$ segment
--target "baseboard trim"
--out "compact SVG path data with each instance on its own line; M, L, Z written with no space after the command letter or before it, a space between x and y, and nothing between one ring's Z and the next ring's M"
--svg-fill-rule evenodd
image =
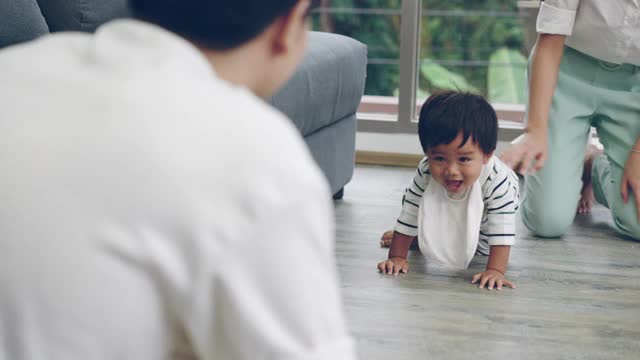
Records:
M356 153L356 164L377 165L408 167L412 168L417 167L424 156L423 155L386 152L371 151L358 150Z

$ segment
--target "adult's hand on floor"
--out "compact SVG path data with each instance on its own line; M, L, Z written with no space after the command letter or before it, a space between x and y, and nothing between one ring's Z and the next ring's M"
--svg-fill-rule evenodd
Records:
M631 152L626 162L623 175L621 181L621 192L624 203L627 204L629 197L629 191L633 192L636 204L637 210L638 221L640 224L640 153L635 152Z
M400 273L407 273L409 269L409 265L408 261L404 258L400 257L393 257L389 259L384 261L383 261L378 264L378 268L379 272L386 274L398 275Z
M542 131L527 131L519 141L508 148L500 155L500 159L513 169L523 175L528 174L532 174L540 170L545 164L548 154L547 134Z

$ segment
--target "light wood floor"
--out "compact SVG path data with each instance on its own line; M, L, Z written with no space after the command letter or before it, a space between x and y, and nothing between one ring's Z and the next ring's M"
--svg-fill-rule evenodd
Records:
M402 193L413 176L414 169L368 166L358 166L353 180L347 185L344 199L336 202L337 236L337 256L348 322L362 360L447 359L640 359L640 243L618 237L612 229L608 209L596 207L591 215L581 216L563 239L545 240L533 238L522 224L518 224L518 240L512 252L508 277L517 283L517 290L490 291L481 290L469 283L471 275L482 269L486 258L476 257L469 270L455 275L427 273L421 253L412 252L409 259L412 267L409 274L397 276L378 274L375 264L386 257L387 251L377 246L381 232L392 227L399 212Z

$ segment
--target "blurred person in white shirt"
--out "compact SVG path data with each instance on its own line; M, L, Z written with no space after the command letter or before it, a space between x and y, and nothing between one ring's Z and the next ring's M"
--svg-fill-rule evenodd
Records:
M0 51L0 142L2 146L0 188L0 349L1 359L162 359L190 357L210 359L354 359L354 347L345 325L333 253L334 229L329 187L291 122L260 99L273 93L293 72L305 49L310 0L216 0L131 0L134 20L117 20L100 27L95 34L61 33Z

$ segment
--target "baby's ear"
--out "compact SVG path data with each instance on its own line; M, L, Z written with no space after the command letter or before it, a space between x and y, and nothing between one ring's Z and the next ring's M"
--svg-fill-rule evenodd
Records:
M484 154L483 152L483 165L486 165L492 157L494 153L494 151L493 151L488 154Z

